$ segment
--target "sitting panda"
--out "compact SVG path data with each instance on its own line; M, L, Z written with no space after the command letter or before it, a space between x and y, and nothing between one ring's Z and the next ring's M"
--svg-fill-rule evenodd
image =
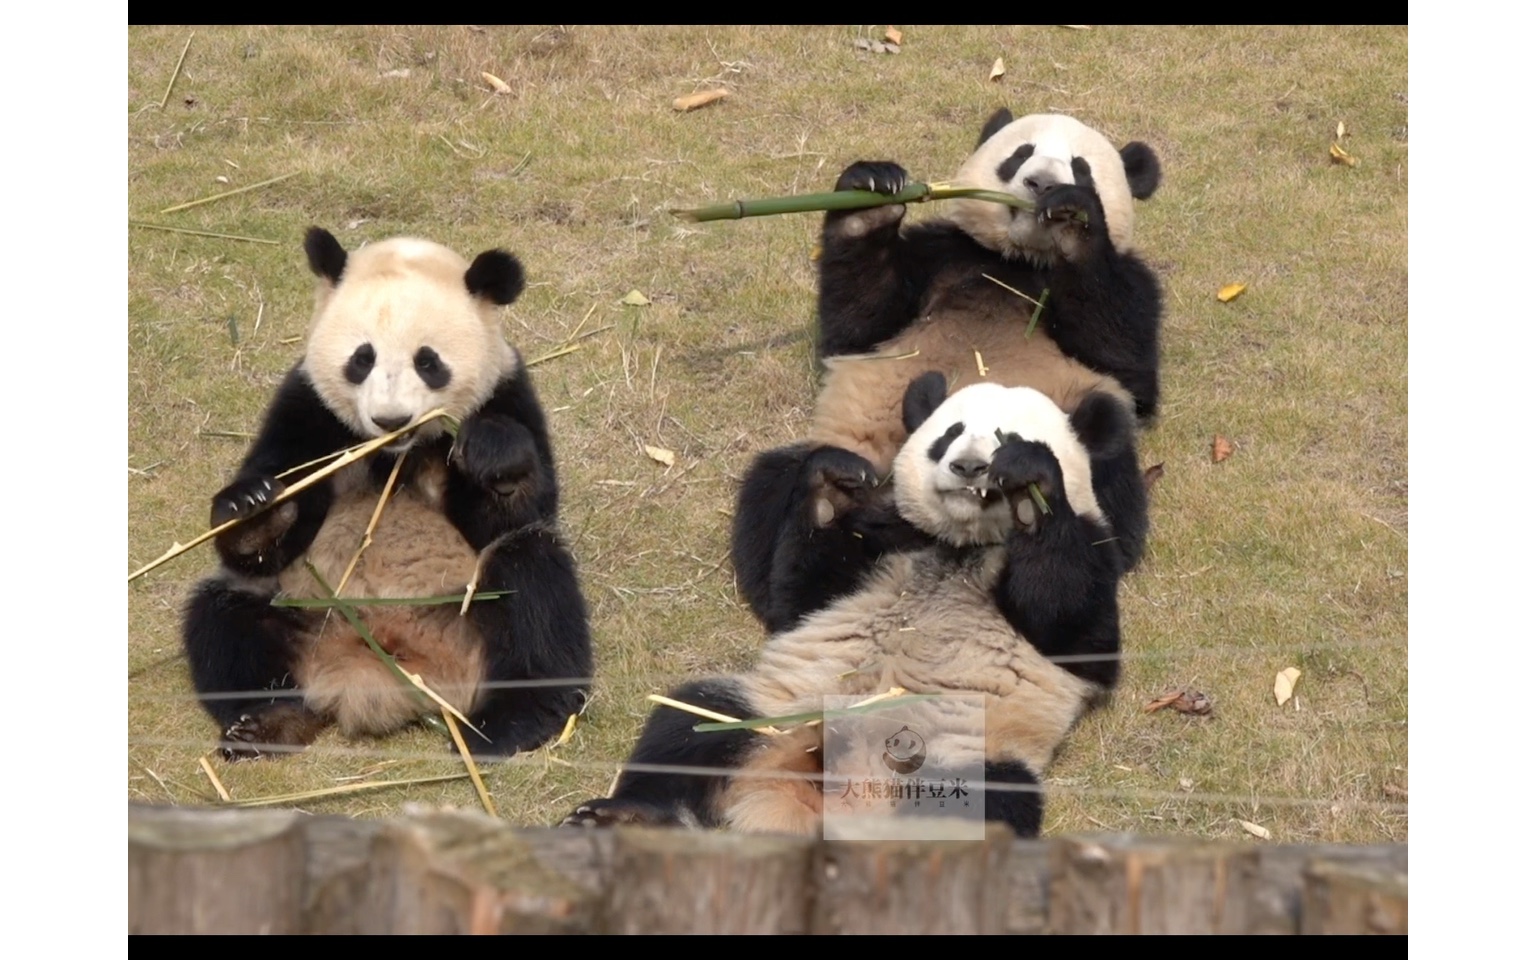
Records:
M732 555L740 587L754 613L774 632L854 587L854 572L879 540L861 529L830 523L838 501L883 481L905 436L901 403L906 385L923 370L939 370L958 388L978 381L1037 388L1070 414L1091 391L1113 395L1146 423L1157 410L1161 293L1155 276L1130 248L1134 200L1152 196L1162 177L1158 158L1146 144L1133 141L1118 152L1102 134L1066 115L1013 116L1005 108L987 120L976 149L961 167L955 183L1011 193L1035 204L1033 213L978 199L952 200L948 217L903 228L903 205L826 213L819 264L818 356L826 368L807 441L758 455L743 481L733 522ZM1146 492L1133 443L1113 461L1096 466L1094 485L1128 571L1142 555L1148 525ZM846 564L811 573L797 565L800 552L789 539L801 535L791 519L809 507L824 519L812 534L829 551L842 550ZM857 162L842 172L835 187L895 194L907 184L907 173L893 162Z
M283 381L234 480L212 498L211 524L249 518L214 539L222 569L196 587L185 609L183 638L194 686L223 732L225 759L238 760L308 744L333 721L345 735L383 734L438 711L389 670L339 611L272 605L275 597L328 597L309 569L348 599L462 597L469 584L502 596L461 604L356 606L374 638L396 661L471 720L482 736L465 730L465 742L481 756L502 756L537 747L557 732L584 701L592 663L587 613L572 558L557 529L558 486L545 417L521 357L502 337L496 306L511 304L525 284L520 262L504 251L487 250L470 263L444 246L411 237L377 242L349 255L330 233L312 227L303 244L319 288L305 354ZM272 508L273 500L332 453L399 429L437 407L460 421L455 438L438 418ZM346 575L389 477L398 464L397 484L355 569Z
M821 710L826 695L868 697L898 686L914 694L972 694L985 698L980 711L959 709L911 739L888 733L885 764L895 771L922 751L925 772L962 763L954 734L984 728L984 779L1015 788L985 791L985 818L1007 822L1020 836L1038 836L1043 810L1038 784L1045 767L1080 715L1114 687L1119 675L1120 633L1117 592L1124 565L1095 492L1092 471L1122 455L1135 433L1134 418L1114 394L1087 392L1070 416L1038 390L985 383L963 388L946 399L945 377L931 371L912 382L902 406L909 437L894 461L893 497L837 500L833 511L885 535L882 557L859 566L857 588L770 639L754 669L744 675L688 683L670 697L733 718L781 717ZM664 705L651 714L611 798L590 801L566 818L564 825L631 823L724 827L745 832L817 833L834 785L819 787L823 746L819 727L801 726L769 735L749 730L695 732L699 716ZM846 571L848 557L813 536L821 517L800 515L786 543L807 576ZM1029 485L1036 484L1048 511L1036 507Z

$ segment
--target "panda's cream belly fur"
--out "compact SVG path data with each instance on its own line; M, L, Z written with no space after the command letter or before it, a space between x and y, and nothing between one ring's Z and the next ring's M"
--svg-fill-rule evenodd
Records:
M822 710L824 695L872 697L899 686L912 693L981 694L984 698L981 710L960 699L934 702L923 730L930 767L979 762L967 746L985 723L985 759L1018 761L1040 774L1081 714L1096 688L1048 661L1000 615L990 592L1004 564L1003 547L971 551L961 567L931 551L889 557L861 591L806 619L795 629L771 639L755 669L741 679L745 694L758 716L780 716ZM816 832L823 799L814 780L783 779L784 773L813 777L821 772L820 729L802 727L780 736L765 736L720 800L723 817L733 828L750 832Z
M1030 386L1045 394L1070 414L1086 394L1094 390L1108 391L1132 407L1131 395L1112 377L1101 374L1066 356L1052 339L1038 332L1025 337L1031 313L1018 309L979 310L967 304L933 310L870 354L828 358L810 433L813 442L838 446L866 457L882 475L888 474L893 460L907 434L902 422L902 399L910 380L930 370L944 374L953 393L977 382L993 382L1008 386ZM984 377L977 362L987 368Z
M374 529L370 546L361 555L339 594L347 598L415 598L462 594L476 572L477 554L437 506L440 497L430 475L390 497ZM437 709L425 706L380 659L338 609L318 612L295 667L295 678L312 710L333 716L346 735L386 733ZM472 622L456 603L429 605L365 605L355 608L373 636L405 672L419 675L426 685L464 714L471 712L484 671L482 645ZM339 484L341 490L306 557L332 588L341 583L378 505L379 495L365 487ZM286 596L315 598L325 593L301 560L280 575L280 588Z

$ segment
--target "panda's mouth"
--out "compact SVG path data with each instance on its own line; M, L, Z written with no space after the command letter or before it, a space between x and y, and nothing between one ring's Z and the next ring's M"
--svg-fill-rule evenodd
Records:
M948 497L979 505L982 509L986 509L1000 502L1004 498L1001 490L993 486L982 486L978 485L953 488L941 491Z

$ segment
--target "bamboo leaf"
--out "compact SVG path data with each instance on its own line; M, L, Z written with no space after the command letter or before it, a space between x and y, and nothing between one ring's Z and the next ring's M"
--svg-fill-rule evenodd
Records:
M913 694L879 701L862 706L829 711L818 711L792 715L725 722L701 723L692 728L697 732L717 732L740 729L753 729L770 726L796 724L867 713L906 703L937 698L939 694Z

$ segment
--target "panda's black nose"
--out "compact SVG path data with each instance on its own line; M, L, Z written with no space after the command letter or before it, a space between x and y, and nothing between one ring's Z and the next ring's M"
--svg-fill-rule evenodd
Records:
M411 418L407 416L386 417L382 416L375 416L371 419L380 429L386 432L392 432L401 429L409 423Z
M968 480L975 479L981 476L988 468L988 462L977 458L967 458L963 457L956 459L950 463L950 470L957 475Z

